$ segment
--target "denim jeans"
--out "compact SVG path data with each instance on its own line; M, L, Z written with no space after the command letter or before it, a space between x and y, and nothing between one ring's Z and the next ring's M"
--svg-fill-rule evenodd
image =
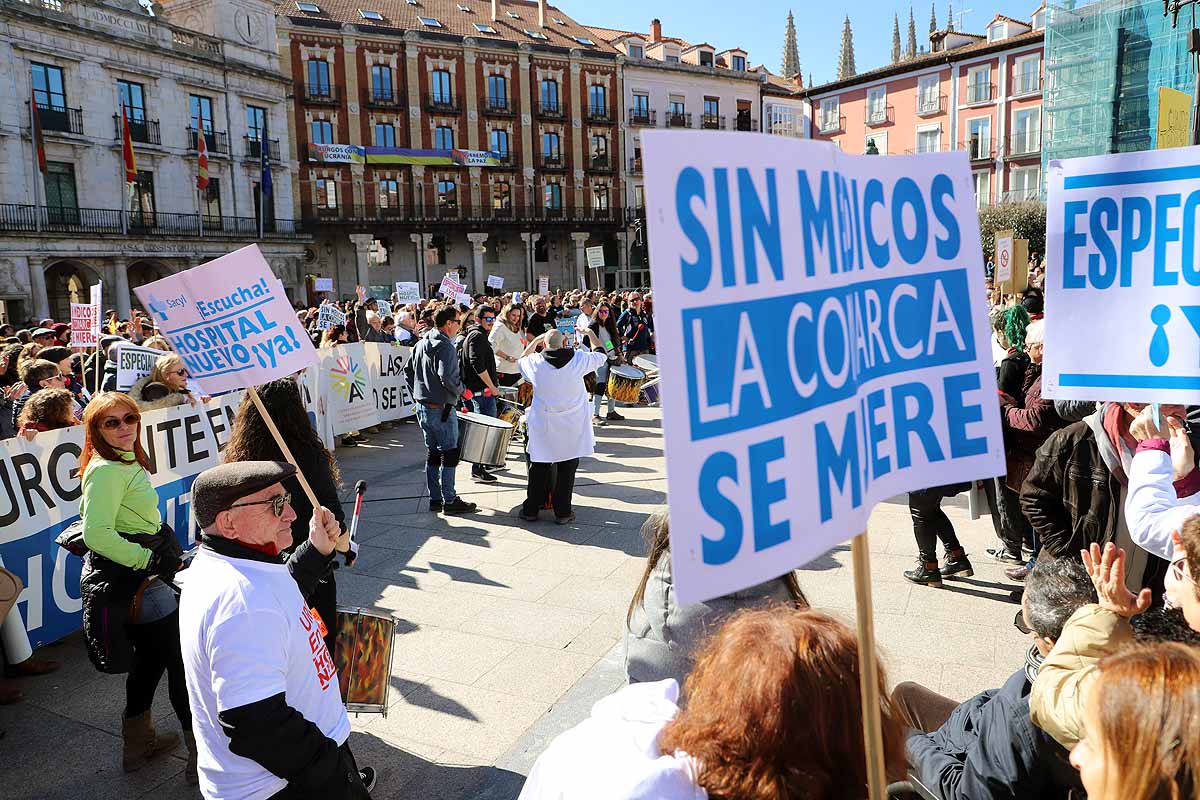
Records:
M459 422L453 408L444 422L442 416L447 407L430 408L418 402L416 407L418 420L428 452L426 471L427 481L431 502L440 499L449 504L456 497L455 482L455 469L458 459L458 438Z
M479 413L486 416L497 417L497 403L495 397L485 396L482 393L474 395L471 402L474 404L474 410ZM475 476L486 473L487 469L484 465L472 464L471 474Z
M601 392L601 394L593 394L594 415L599 417L601 401L605 396L604 388L605 389L609 375L609 365L606 363L597 368L596 373L596 382L595 391ZM615 402L611 396L607 396L607 409L608 413L612 413L615 409Z

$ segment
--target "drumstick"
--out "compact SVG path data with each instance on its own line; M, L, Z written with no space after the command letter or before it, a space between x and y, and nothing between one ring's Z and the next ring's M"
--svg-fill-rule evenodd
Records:
M343 554L346 567L352 566L357 557L359 548L356 539L356 531L361 513L361 509L366 489L366 484L364 480L359 480L355 486L356 500L350 528L349 549Z

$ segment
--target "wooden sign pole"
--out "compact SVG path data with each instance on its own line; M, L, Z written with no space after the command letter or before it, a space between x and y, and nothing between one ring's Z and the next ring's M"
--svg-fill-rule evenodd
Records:
M886 800L887 780L883 744L879 677L873 621L873 607L867 534L865 531L851 540L851 550L856 603L856 615L859 646L860 685L863 715L863 730L867 767L869 800Z
M251 399L287 462L297 469L296 475L301 487L315 512L321 505L276 425L263 403L255 386L249 386L247 390ZM337 544L337 551L344 552L349 550L348 534L343 533Z

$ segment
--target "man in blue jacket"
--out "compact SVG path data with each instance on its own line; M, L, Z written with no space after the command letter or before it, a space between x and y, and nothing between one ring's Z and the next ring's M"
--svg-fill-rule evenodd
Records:
M914 777L943 800L1063 800L1074 790L1079 797L1083 796L1076 772L1068 763L1068 751L1030 720L1029 693L1038 670L1070 616L1085 604L1097 602L1093 585L1082 563L1076 559L1044 557L1039 559L1026 580L1021 610L1014 623L1034 640L1023 665L999 689L989 690L959 704L913 682L897 685L891 698L912 728L907 739L907 755Z

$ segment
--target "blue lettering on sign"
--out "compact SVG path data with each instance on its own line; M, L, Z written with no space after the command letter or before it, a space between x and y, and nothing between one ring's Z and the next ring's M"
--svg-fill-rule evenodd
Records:
M946 271L860 282L849 286L684 311L682 317L688 380L689 412L692 440L700 440L768 424L850 397L866 381L908 371L974 361L975 350L968 277L965 268Z

